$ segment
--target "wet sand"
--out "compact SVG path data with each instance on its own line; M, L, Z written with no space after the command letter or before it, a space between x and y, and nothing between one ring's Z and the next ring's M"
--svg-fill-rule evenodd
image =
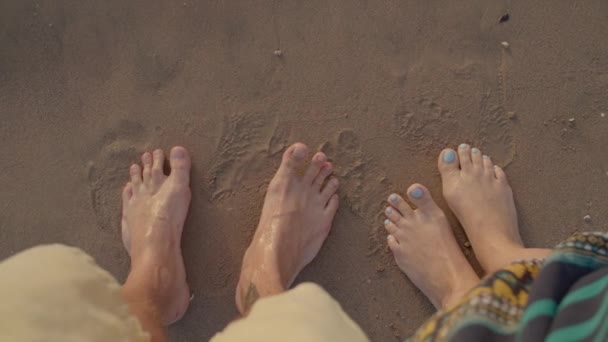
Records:
M89 2L6 0L0 4L0 258L37 244L58 242L81 247L122 281L129 268L119 235L120 188L127 180L127 168L147 149L185 145L193 154L193 201L182 244L194 300L185 318L169 330L173 341L205 341L238 315L232 300L241 258L256 225L266 187L287 145L299 141L326 152L337 166L342 203L332 233L319 256L297 280L314 281L326 288L374 340L388 341L411 334L433 311L431 305L397 268L386 248L381 216L385 197L394 190L403 192L413 181L426 184L444 209L436 158L442 147L466 142L479 147L505 168L515 192L523 237L530 246L550 247L577 230L601 230L608 222L608 18L608 2L600 0L582 2L472 1L463 4L446 1L285 1L281 2L157 1L104 1ZM463 250L474 263L462 229L449 213Z

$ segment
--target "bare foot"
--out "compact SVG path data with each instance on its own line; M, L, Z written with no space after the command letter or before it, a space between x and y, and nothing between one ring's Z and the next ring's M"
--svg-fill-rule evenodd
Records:
M313 260L318 253L330 230L338 205L338 198L337 194L338 182L335 178L327 179L332 172L332 165L326 161L327 157L321 152L316 153L307 167L307 161L309 150L304 144L296 143L286 150L280 167L268 188L259 224L252 241L244 256L239 283L236 290L236 304L241 314L246 314L258 298L280 293L288 289L302 269Z
M187 151L182 147L174 147L171 151L169 161L171 168L170 176L166 176L163 171L165 157L162 150L155 150L152 154L147 152L142 155L143 173L141 167L135 163L130 169L131 179L123 191L122 235L124 244L131 258L131 270L125 286L131 295L151 302L152 308L166 326L183 317L189 304L189 290L186 280L186 274L180 247L182 231L190 203L191 195L189 184L191 161Z
M427 188L419 184L414 184L407 190L410 201L418 208L414 210L400 195L390 194L388 201L390 205L385 211L387 218L384 223L388 234L388 244L399 267L427 297L437 309L444 309L454 304L479 282L479 279L461 251L443 212L435 203L431 197Z
M512 191L507 181L506 173L499 167L494 165L488 156L482 155L481 151L466 144L461 144L457 153L451 149L443 150L439 158L438 166L441 173L443 184L443 194L449 206L462 224L473 247L478 260L486 272L491 273L505 266L518 259L541 258L547 255L550 250L538 249L525 249L519 233L517 215Z

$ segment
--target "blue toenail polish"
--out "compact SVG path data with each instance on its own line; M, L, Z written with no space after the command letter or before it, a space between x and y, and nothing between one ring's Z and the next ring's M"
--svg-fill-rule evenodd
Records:
M476 154L480 152L481 151L477 148L473 148L472 151L473 154Z
M387 225L391 222L387 219L384 220L384 225Z
M464 143L460 145L459 148L462 149L466 149L468 146L468 144L464 144Z
M390 214L388 215L392 214L393 209L390 207L389 206L386 210L386 214Z
M451 163L455 161L456 156L455 152L450 150L450 151L445 152L443 158L444 162L449 163Z
M397 199L397 195L396 194L392 194L390 197L390 201L394 203L396 203L398 198Z
M420 188L416 188L410 193L413 198L419 199L424 195L424 191Z

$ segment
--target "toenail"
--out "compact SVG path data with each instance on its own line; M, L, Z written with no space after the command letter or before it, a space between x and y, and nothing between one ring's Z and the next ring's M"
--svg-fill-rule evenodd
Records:
M171 152L171 157L174 158L179 158L177 159L185 158L185 152L183 149L179 149L179 148L177 149L173 149Z
M483 155L483 159L487 159L485 160L489 159L489 156L485 155Z
M301 159L305 158L306 154L306 152L304 148L300 146L297 146L294 148L293 155L296 159L302 160Z
M443 158L444 162L449 163L451 163L455 161L456 156L455 152L450 150L450 151L445 152Z
M390 222L390 220L386 219L384 221L384 225L388 225Z
M472 151L473 154L476 154L480 152L481 151L477 148L473 148Z
M410 193L413 198L419 199L424 195L424 191L420 188L416 188Z
M392 207L388 207L386 210L386 214L388 214L388 215L392 214L393 210Z
M398 198L396 194L392 194L391 196L390 194L390 201L394 203L396 203Z
M460 145L459 148L462 149L466 149L469 145L468 144L464 144L464 143Z
M316 159L318 162L322 162L321 163L326 161L326 157L323 153L322 155L318 155Z

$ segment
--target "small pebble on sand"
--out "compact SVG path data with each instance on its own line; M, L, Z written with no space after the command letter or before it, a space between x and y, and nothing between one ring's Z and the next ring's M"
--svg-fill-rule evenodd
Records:
M503 41L502 43L501 41L501 44L504 48L508 48L510 45L507 41Z
M516 112L512 111L508 111L510 112L507 112L507 117L511 120L515 120L516 118Z
M589 215L585 215L583 219L584 219L585 222L590 223L591 221L591 216Z
M571 118L568 120L570 123L574 123L576 121L575 118Z
M281 57L283 54L282 50L278 49L274 51L274 55L278 57Z
M603 119L606 115L606 114L602 112L601 114L600 112L600 115Z

